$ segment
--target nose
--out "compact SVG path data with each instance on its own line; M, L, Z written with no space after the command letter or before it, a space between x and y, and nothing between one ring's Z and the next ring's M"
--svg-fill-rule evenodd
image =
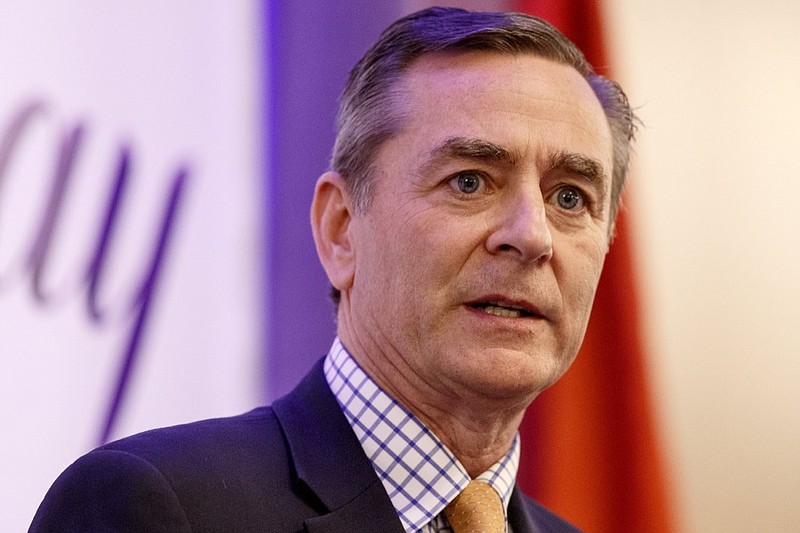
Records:
M493 254L501 254L513 256L524 262L545 262L550 260L553 252L551 231L548 222L544 199L538 186L526 190L508 191L505 199L496 206L496 215L491 225L491 229L486 241L487 250Z

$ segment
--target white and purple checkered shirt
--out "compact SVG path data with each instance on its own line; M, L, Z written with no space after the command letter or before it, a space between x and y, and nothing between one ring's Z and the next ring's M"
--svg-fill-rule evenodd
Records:
M324 363L325 376L329 385L385 488L407 533L451 531L443 512L446 506L469 484L470 476L458 460L422 422L382 390L360 367L336 337ZM490 484L500 495L506 510L513 490L520 456L519 434L507 455L477 478Z

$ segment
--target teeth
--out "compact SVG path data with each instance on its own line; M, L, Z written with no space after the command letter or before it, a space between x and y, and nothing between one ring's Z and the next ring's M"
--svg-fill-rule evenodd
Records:
M522 316L521 311L493 305L488 305L482 308L485 313L501 317L518 318Z

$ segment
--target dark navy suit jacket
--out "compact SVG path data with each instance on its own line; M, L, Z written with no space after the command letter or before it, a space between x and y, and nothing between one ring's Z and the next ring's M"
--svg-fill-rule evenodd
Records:
M54 483L38 510L29 532L93 532L112 531L143 532L290 532L403 533L401 523L382 485L326 383L320 361L292 393L268 406L236 417L210 420L145 432L98 448L77 460ZM509 519L515 533L578 531L515 489L509 507Z

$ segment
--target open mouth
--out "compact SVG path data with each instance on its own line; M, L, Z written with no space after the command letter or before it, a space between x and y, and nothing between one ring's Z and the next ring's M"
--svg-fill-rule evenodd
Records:
M495 302L487 302L483 303L477 303L469 304L472 308L491 315L510 318L523 318L536 316L535 313L525 308L524 307Z

